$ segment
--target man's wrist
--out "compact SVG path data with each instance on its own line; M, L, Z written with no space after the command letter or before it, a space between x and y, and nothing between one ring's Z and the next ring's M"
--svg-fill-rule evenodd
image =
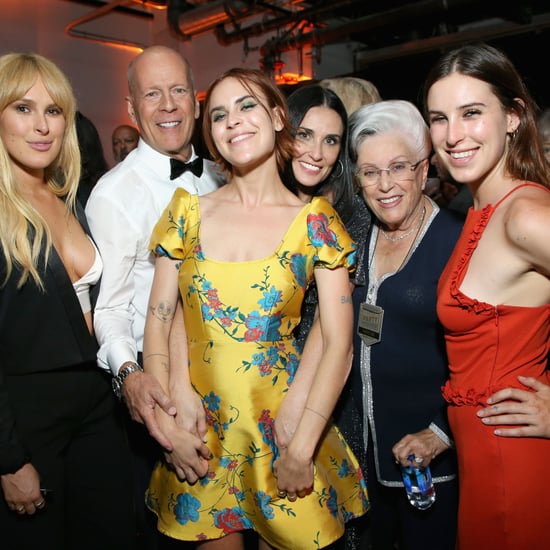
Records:
M113 391L119 400L122 399L122 390L125 380L128 376L134 372L143 372L143 367L136 362L130 362L124 364L119 370L117 375L113 377L112 382Z

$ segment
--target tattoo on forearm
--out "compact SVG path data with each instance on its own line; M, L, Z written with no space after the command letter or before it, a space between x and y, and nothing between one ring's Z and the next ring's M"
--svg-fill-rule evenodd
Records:
M155 306L151 306L150 309L151 314L158 319L163 322L168 322L172 320L174 316L175 309L172 304L166 302L162 302Z
M351 296L341 296L341 303L343 304L352 303L352 299Z

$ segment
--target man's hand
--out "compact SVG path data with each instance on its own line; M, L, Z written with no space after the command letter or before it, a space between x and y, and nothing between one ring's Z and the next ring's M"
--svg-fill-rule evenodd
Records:
M137 371L128 375L125 380L122 389L122 394L130 413L131 418L135 421L144 424L152 437L168 452L173 450L172 444L168 437L161 430L154 413L154 410L157 405L167 414L171 416L176 416L176 408L173 403L160 384L152 375L141 371Z
M535 437L550 438L550 386L534 378L518 376L518 380L525 386L533 391L514 388L507 388L494 393L487 401L489 406L476 413L484 424L492 426L510 426L517 425L517 428L498 428L494 430L495 435L506 437Z

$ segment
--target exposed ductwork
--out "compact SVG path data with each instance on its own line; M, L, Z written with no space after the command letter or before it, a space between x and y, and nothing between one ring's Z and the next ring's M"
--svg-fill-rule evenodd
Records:
M277 35L265 41L260 50L267 67L284 52L312 46L317 48L329 44L353 41L358 43L356 59L363 63L374 62L430 49L436 49L465 40L494 38L539 30L550 26L550 2L543 0L518 1L514 4L504 3L500 0L426 0L408 2L385 0L328 0L306 1L206 0L198 1L168 0L168 18L170 27L185 41L197 35L213 31L219 43L224 46L240 41L247 47L249 39L273 32Z
M230 25L239 29L241 24L253 17L269 13L279 13L286 21L304 3L300 0L282 0L269 2L253 0L221 0L199 1L171 0L168 4L168 24L182 40L189 40L193 37L210 32L225 29L225 25ZM242 36L235 40L243 40Z

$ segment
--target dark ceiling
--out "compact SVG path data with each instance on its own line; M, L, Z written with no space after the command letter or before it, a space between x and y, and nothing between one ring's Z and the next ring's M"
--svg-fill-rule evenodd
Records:
M545 80L547 69L546 59L550 48L550 0L519 0L512 2L501 0L429 0L409 1L387 0L270 0L125 0L70 0L95 6L99 9L114 9L145 16L142 6L166 8L167 22L171 30L180 40L187 41L203 34L214 34L220 46L241 42L246 51L252 38L255 45L264 40L260 47L262 65L266 71L273 71L276 61L283 52L312 46L314 54L322 56L322 46L352 42L354 74L372 80L385 98L400 97L416 101L417 91L429 67L442 52L454 46L468 42L485 41L503 49L516 64L541 106L550 106L550 96Z
M203 32L207 29L215 34L221 45L241 41L246 45L251 37L272 36L260 46L265 70L270 70L281 53L308 45L322 53L322 46L350 41L355 44L353 75L371 79L379 88L383 97L402 97L416 101L417 91L429 67L444 50L466 42L486 41L505 50L523 74L538 102L544 106L550 104L543 63L550 49L550 0L522 0L511 3L500 0L432 0L410 1L386 0L324 0L222 1L216 0L189 2L182 0L167 0L169 25L182 40L189 40L195 32Z

